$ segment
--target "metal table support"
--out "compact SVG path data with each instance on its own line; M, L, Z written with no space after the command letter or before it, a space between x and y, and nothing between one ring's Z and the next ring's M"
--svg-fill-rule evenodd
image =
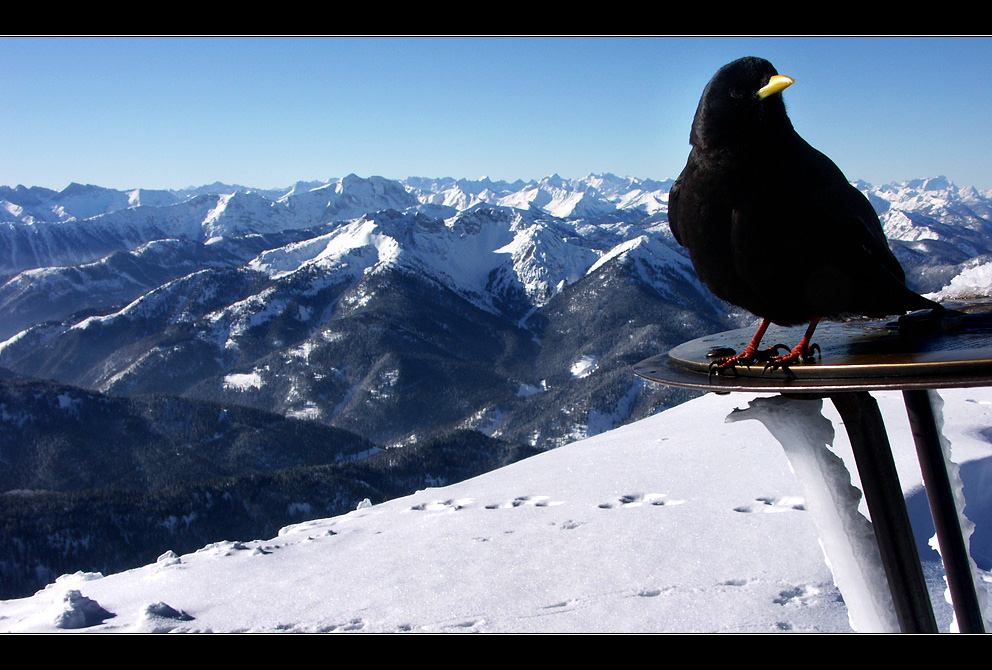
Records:
M968 552L964 543L942 450L934 413L927 390L905 390L903 394L915 442L924 482L935 526L936 534L944 562L949 591L961 632L984 632L984 624L970 567Z
M901 630L910 633L934 633L938 631L929 595L913 535L911 524L887 435L877 403L868 392L830 393L830 398L840 414L848 432L879 549L888 580Z
M903 393L959 630L966 633L984 632L984 623L944 457L929 389L992 386L992 303L976 303L952 306L962 318L952 318L935 330L906 334L894 323L871 321L821 325L817 338L820 348L819 361L782 370L736 367L732 374L709 375L710 351L744 348L753 333L749 328L700 338L634 365L634 372L647 380L673 386L715 392L773 392L785 395L817 395L831 399L847 429L901 630L910 633L938 632L906 506L882 417L871 391L898 390ZM798 342L803 329L777 329L773 326L765 337Z

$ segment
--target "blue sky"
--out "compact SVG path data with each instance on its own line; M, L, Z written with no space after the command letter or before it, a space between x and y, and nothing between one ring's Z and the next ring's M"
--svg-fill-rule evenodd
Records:
M833 158L850 179L864 179L877 184L942 174L961 186L992 187L992 38L617 37L1 37L0 48L0 185L40 185L59 190L73 181L117 188L181 188L219 181L260 188L286 187L296 181L358 175L531 179L556 173L568 178L607 172L644 178L675 178L685 163L691 119L702 88L718 67L742 55L763 55L797 82L784 93L794 125L807 140Z

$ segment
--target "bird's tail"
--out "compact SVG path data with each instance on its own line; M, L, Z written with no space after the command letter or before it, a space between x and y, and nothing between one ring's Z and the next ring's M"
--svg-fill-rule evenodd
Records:
M945 328L945 319L952 315L961 313L949 309L941 304L918 295L914 294L918 300L914 301L918 306L913 306L915 310L898 318L898 327L899 333L904 335L919 336L932 334Z

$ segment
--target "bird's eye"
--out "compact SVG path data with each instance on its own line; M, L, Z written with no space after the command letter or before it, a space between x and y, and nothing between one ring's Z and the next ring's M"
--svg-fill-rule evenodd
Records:
M739 99L744 97L744 91L741 89L733 86L730 90L730 96L735 99Z

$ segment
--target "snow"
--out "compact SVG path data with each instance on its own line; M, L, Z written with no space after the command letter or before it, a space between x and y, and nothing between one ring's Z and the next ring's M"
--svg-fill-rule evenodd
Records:
M257 370L249 373L232 373L225 376L223 382L224 389L235 389L240 391L244 391L261 388L264 383L260 374Z
M79 399L74 398L68 393L62 393L57 396L58 405L60 409L70 411L80 402Z
M527 397L545 392L547 389L546 384L546 380L542 380L540 386L523 383L518 384L517 396Z
M308 402L298 409L291 409L286 411L286 415L291 418L311 420L316 420L320 418L321 414L321 409L312 402Z
M574 378L583 378L595 371L597 364L597 360L596 356L587 355L583 356L571 366L570 372Z
M822 399L798 400L777 396L752 400L747 410L737 410L726 418L728 422L754 418L761 421L783 446L791 467L796 474L803 494L802 499L785 499L784 504L808 509L817 529L827 562L849 610L852 628L857 631L899 632L899 621L889 593L875 586L886 584L886 576L870 522L859 510L862 494L851 482L851 476L843 460L829 449L835 435L834 427L822 414Z
M434 279L484 308L492 310L492 277L499 274L517 284L536 305L543 304L564 286L581 278L600 257L574 230L509 212L503 217L466 212L442 222L399 216L394 212L381 212L341 224L329 233L262 253L248 264L249 268L262 272L275 279L315 266L324 274L343 273L356 278L379 267L401 267Z
M988 296L992 290L992 263L976 261L971 262L940 291L930 295L933 300L961 300Z
M725 633L846 632L882 623L863 607L879 590L877 582L852 586L852 575L874 568L853 531L839 549L853 549L851 560L838 558L839 517L863 530L865 509L845 432L831 403L804 404L806 430L798 431L775 396L710 394L633 424L555 449L466 481L374 505L359 503L350 514L296 524L267 539L230 538L181 557L166 550L155 564L112 575L70 574L28 598L0 602L0 630L12 632L413 632L568 633L715 632ZM992 563L992 516L988 492L980 487L992 461L992 389L958 389L941 392L944 437L958 466L973 528L970 540L984 596ZM953 629L940 562L926 543L932 532L904 404L900 393L875 393L888 430L941 630Z

